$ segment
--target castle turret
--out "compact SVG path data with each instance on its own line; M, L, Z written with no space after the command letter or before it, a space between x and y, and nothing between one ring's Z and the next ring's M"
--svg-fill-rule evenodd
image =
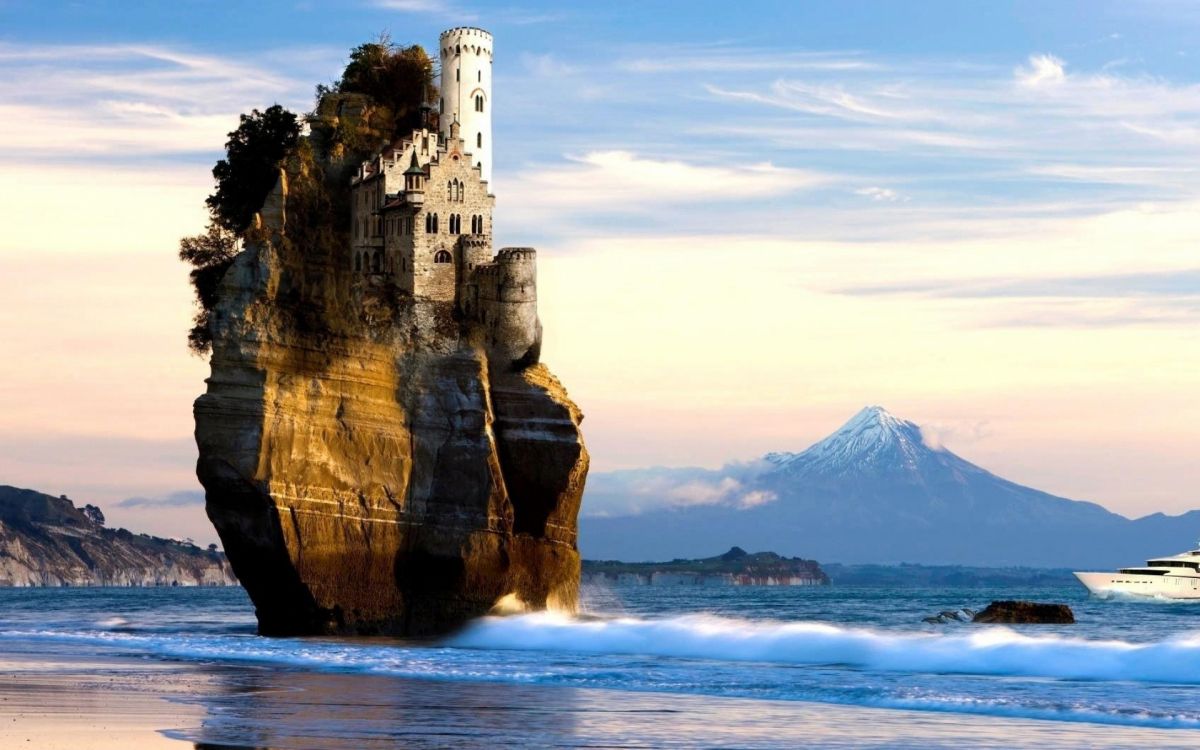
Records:
M478 273L478 321L482 323L489 354L500 362L508 363L517 370L539 362L542 330L537 314L536 252L533 248L504 248L496 255L493 263L483 267Z
M441 81L440 124L443 141L449 139L451 123L458 122L465 151L471 154L472 165L481 167L482 179L489 183L489 192L495 192L490 185L492 170L491 90L492 76L493 38L489 32L473 27L458 27L443 32L440 37Z

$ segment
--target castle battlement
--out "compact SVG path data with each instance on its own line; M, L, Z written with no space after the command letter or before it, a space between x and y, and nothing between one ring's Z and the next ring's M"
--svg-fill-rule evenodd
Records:
M501 249L496 256L496 262L502 263L536 262L536 249L529 247L510 247Z

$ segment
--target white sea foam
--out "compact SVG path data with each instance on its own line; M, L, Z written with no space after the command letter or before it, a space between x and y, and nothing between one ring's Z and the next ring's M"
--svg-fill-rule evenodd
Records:
M608 620L582 620L551 613L538 613L518 616L484 618L448 643L463 648L640 655L714 660L816 665L836 665L895 672L1021 676L1063 679L1200 684L1200 637L1195 635L1148 643L1075 639L1046 635L1027 635L1001 626L949 633L903 633L843 627L815 622L763 622L699 615L657 619L620 618Z
M1200 681L1200 636L1145 643L1030 635L1003 628L972 628L939 633L887 631L810 622L778 622L699 615L658 618L574 618L550 612L484 619L439 645L298 638L268 638L236 634L149 634L102 630L5 630L0 638L85 644L90 654L97 646L191 660L277 664L320 671L353 672L412 678L577 686L816 701L842 704L1145 726L1197 728L1200 714L1175 700L1146 702L1146 689L1191 691ZM1015 696L994 682L974 680L975 675L1031 678L1036 682ZM1087 693L1063 680L1090 680ZM647 670L647 657L661 660ZM796 665L811 665L813 670L795 670Z

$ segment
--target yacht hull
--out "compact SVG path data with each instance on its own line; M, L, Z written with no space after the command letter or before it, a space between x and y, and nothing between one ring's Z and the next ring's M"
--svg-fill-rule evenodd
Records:
M1131 573L1089 572L1075 572L1074 574L1091 593L1099 596L1124 595L1134 595L1158 598L1181 599L1200 599L1200 578L1189 576L1155 575Z

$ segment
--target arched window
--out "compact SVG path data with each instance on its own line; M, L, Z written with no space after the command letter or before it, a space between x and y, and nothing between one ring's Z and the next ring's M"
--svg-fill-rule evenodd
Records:
M452 257L450 253L445 250L438 250L434 256L434 263L439 264L449 263L452 262Z
M447 200L454 200L455 187L453 181L448 181L447 186Z
M372 273L380 273L382 264L382 253L377 250L374 254L372 262Z
M477 134L477 147L481 148L482 146L482 133L480 132L478 133Z
M439 230L438 221L438 216L436 213L432 215L432 233L436 234Z
M475 95L475 110L478 112L484 112L484 98L482 94Z

